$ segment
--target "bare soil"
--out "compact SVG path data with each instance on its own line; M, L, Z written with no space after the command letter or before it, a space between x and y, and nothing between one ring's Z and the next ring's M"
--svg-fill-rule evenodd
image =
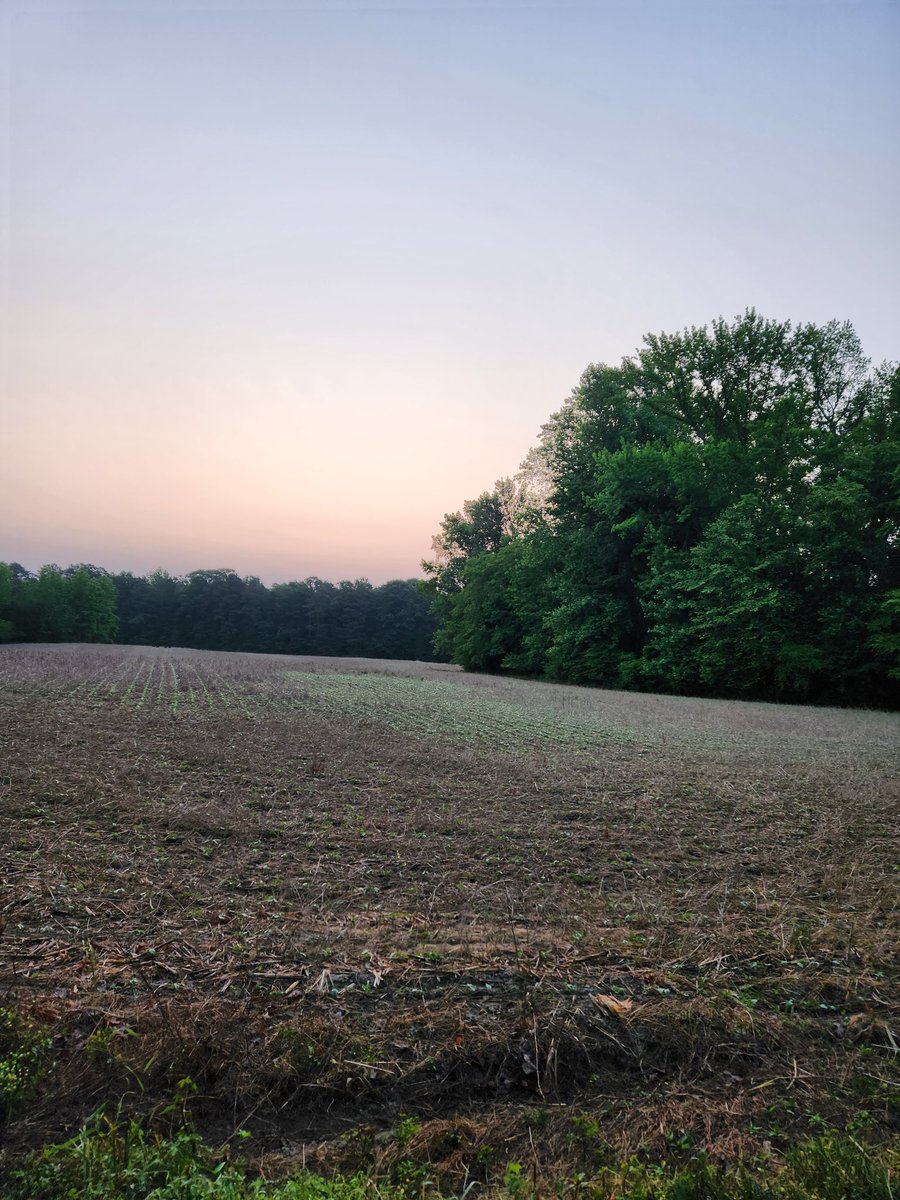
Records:
M295 1165L383 1165L400 1153L426 1158L441 1178L489 1177L514 1158L543 1170L584 1169L636 1151L672 1159L702 1147L722 1161L780 1149L829 1125L882 1138L898 1130L897 906L898 718L889 714L640 696L473 676L440 665L233 655L126 647L21 647L0 648L0 1004L26 1014L54 1038L50 1069L36 1095L0 1133L14 1152L65 1136L103 1104L158 1116L185 1075L198 1086L193 1113L202 1132L219 1143L248 1128L251 1148L272 1170ZM402 1145L391 1133L404 1113L422 1124Z

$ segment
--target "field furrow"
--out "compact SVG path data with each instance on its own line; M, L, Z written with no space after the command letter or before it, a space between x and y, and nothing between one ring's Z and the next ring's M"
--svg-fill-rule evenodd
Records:
M147 647L5 647L0 650L0 983L7 1004L50 1033L53 1067L9 1138L60 1137L100 1105L126 1101L156 1112L186 1075L202 1089L201 1122L213 1139L245 1125L258 1152L303 1156L320 1165L353 1166L352 1130L381 1129L410 1112L423 1124L436 1171L476 1170L484 1145L522 1161L537 1120L543 1159L570 1173L637 1151L669 1158L685 1145L718 1157L776 1152L827 1127L874 1138L889 1136L896 1118L900 1025L897 925L898 720L896 715L690 701L473 677L441 666L220 654Z

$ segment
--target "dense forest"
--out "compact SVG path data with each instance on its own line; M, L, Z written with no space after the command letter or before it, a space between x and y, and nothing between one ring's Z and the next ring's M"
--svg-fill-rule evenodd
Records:
M258 578L242 578L230 570L193 571L185 577L174 577L161 570L142 578L129 573L113 574L87 563L62 569L46 565L34 576L19 565L0 563L0 641L116 641L128 644L168 645L215 650L433 660L436 621L414 581L395 581L376 587L364 580L334 584L314 578L266 587Z
M900 372L895 365L872 366L849 323L792 326L748 311L734 321L645 337L642 350L618 366L590 365L565 405L551 417L522 471L445 518L425 570L440 626L436 645L453 660L471 669L514 672L610 687L803 702L896 705L900 696Z

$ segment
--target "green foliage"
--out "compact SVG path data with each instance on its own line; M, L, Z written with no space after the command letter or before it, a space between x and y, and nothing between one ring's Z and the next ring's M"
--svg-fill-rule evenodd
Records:
M206 1151L197 1135L188 1129L168 1138L146 1132L137 1122L122 1124L100 1117L69 1141L45 1149L15 1174L8 1200L68 1200L77 1196L89 1200L143 1200L151 1195L159 1200L199 1200L206 1197L238 1198L253 1194L246 1188L243 1174Z
M850 1200L893 1200L892 1180L900 1162L900 1154L895 1148L869 1149L851 1138L824 1137L788 1151L784 1167L753 1171L745 1167L728 1170L716 1168L701 1157L674 1171L660 1165L648 1165L633 1159L620 1168L603 1170L593 1183L589 1191L599 1200L614 1197L618 1200Z
M110 642L115 640L118 630L117 603L117 593L112 579L104 573L91 573L83 567L78 567L67 578L67 599L71 612L71 623L70 636L72 640L82 642Z
M436 623L414 580L395 580L375 588L367 580L345 581L336 585L313 577L267 588L255 577L242 578L230 570L196 571L180 579L159 570L145 579L126 574L112 577L118 591L121 640L129 644L174 645L203 649L310 655L434 659L432 644Z
M514 547L510 545L498 549L496 553L475 555L460 574L464 584L447 615L446 636L454 648L454 656L459 663L469 670L494 670L504 665L506 657L520 644L522 632L513 610L508 560Z
M43 566L35 577L16 564L0 563L0 641L62 641L109 642L115 640L118 630L116 589L110 576L100 568L84 564L63 570L55 566Z
M314 578L267 588L255 577L242 578L230 570L195 571L179 579L160 569L143 578L127 573L111 576L99 568L85 564L64 569L45 565L35 577L16 564L0 563L0 641L44 641L113 642L237 651L433 660L436 622L415 580L394 580L375 589L366 579L334 585Z
M421 1123L417 1118L401 1114L394 1131L394 1139L398 1149L403 1152L411 1140L421 1131Z
M444 558L427 564L442 648L456 661L475 670L519 670L575 682L775 700L877 704L900 703L897 624L900 583L900 370L871 367L851 326L833 321L822 327L767 321L751 309L731 324L721 320L676 334L648 335L638 356L617 366L590 366L567 404L546 424L537 456L545 469L544 501L518 506L529 518L493 526L491 539L478 536L487 507L499 505L499 492L484 496L445 521L437 541Z
M42 1073L50 1046L50 1040L33 1029L17 1014L11 1010L0 1007L0 1118L14 1113L18 1106L29 1097Z
M435 1192L422 1164L405 1159L395 1166L388 1179L365 1173L325 1178L303 1170L278 1183L252 1177L248 1168L233 1158L229 1145L211 1150L194 1131L181 1096L162 1115L175 1121L169 1135L149 1131L143 1124L98 1115L73 1138L33 1154L11 1173L3 1200L175 1200L363 1200L374 1195L386 1200L408 1200ZM869 1148L852 1138L830 1136L793 1148L782 1165L766 1164L755 1170L744 1167L717 1169L700 1155L678 1169L632 1159L617 1168L603 1168L597 1175L558 1181L556 1192L561 1196L575 1190L596 1200L844 1200L892 1200L891 1181L900 1165L900 1153L893 1147ZM535 1194L535 1179L514 1161L503 1172L503 1193L514 1200L523 1200ZM418 1130L418 1123L408 1118L399 1123L395 1136L401 1149Z
M34 1155L12 1174L11 1186L3 1193L4 1200L231 1200L365 1200L373 1195L373 1180L365 1175L325 1178L304 1170L279 1183L249 1178L247 1168L232 1160L229 1146L210 1150L185 1118L184 1126L168 1136L150 1131L136 1121L118 1121L99 1115L73 1138ZM376 1192L386 1200L402 1200L422 1192L421 1180L417 1177L415 1188L408 1191L401 1185L380 1184Z
M16 640L18 630L13 620L15 592L16 582L12 566L0 561L0 643Z
M425 735L431 740L449 740L483 745L502 750L514 751L524 741L594 750L610 732L588 717L565 717L551 710L514 703L455 684L386 675L368 674L338 675L318 671L314 673L288 672L288 677L302 688L305 703L331 714L349 716L358 721L378 723L408 733ZM615 735L619 741L631 740L632 734L619 727Z
M873 624L872 647L885 655L894 663L890 672L893 678L900 680L900 589L894 589L883 600L878 618Z

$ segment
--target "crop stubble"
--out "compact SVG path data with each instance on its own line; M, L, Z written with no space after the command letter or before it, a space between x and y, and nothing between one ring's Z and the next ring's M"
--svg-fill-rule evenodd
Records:
M159 1104L186 1073L198 1084L197 1119L216 1138L249 1126L259 1152L347 1165L401 1110L422 1118L419 1151L450 1176L529 1154L545 1165L589 1165L597 1155L702 1146L723 1157L787 1143L826 1122L885 1133L896 1125L896 716L652 697L472 676L441 666L109 647L12 647L0 651L0 981L5 999L54 1033L54 1066L35 1105L8 1131L14 1145L62 1134L102 1103Z

